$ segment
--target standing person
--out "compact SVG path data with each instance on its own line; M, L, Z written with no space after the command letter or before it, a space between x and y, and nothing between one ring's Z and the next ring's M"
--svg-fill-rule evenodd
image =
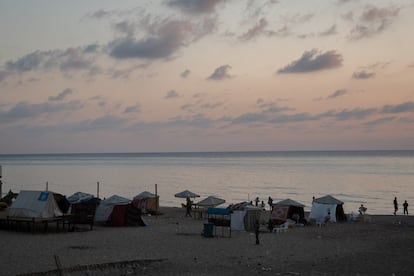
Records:
M188 196L186 199L186 216L188 216L192 217L191 213L192 205L191 207L192 203L192 202Z
M405 202L403 204L404 216L405 214L408 215L408 204L406 199Z
M255 206L258 206L259 201L260 201L258 196L257 198L256 196L255 202Z
M259 239L259 231L260 227L259 220L256 219L255 222L254 226L255 232L256 241L256 245L259 245L260 244Z
M268 203L270 208L270 210L272 210L273 204L273 200L269 195L268 199Z
M398 210L398 206L397 197L395 197L393 202L394 206L394 215L396 215L396 213Z

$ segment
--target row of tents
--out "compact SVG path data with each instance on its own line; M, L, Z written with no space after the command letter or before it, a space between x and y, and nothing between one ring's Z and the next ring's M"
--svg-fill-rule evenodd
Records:
M90 194L79 192L67 197L56 193L44 191L22 191L18 194L15 194L10 191L1 201L9 203L8 212L8 216L13 217L42 218L49 218L58 217L67 214L75 214L80 215L79 220L84 219L88 222L113 226L142 225L147 225L142 218L142 213L148 213L153 214L159 211L159 196L146 191L137 195L131 200L117 195L101 200ZM269 218L275 223L280 224L289 219L295 220L297 222L303 222L307 219L311 220L320 221L324 220L329 215L330 222L342 221L346 219L343 207L343 202L329 195L315 199L312 203L311 211L308 218L305 218L304 205L296 201L289 199L283 200L274 204ZM253 221L257 214L258 210L247 204L242 204L230 205L229 208L233 211L232 222L232 228L236 229L241 228L249 228L250 223L247 221ZM214 196L210 196L195 204L202 207L215 207L224 203L225 200ZM188 197L194 198L200 196L187 190L174 195L182 199ZM246 217L254 213L250 219Z
M78 224L101 224L111 226L130 226L147 225L142 218L142 213L154 213L159 211L159 196L148 192L140 193L131 200L117 195L101 200L90 194L79 192L75 193L67 198L60 194L47 191L22 191L17 194L10 192L4 198L0 200L8 206L6 211L8 217L27 218L40 218L45 219L58 217L71 214Z
M259 220L263 223L269 222L269 227L282 224L289 220L295 221L295 223L307 224L309 221L322 222L326 222L327 218L330 222L345 221L346 217L343 207L343 202L329 195L315 199L312 203L312 207L308 217L306 217L304 209L305 205L291 199L286 199L273 204L269 217L263 217L263 213L261 208L254 206L247 202L230 205L231 212L231 230L243 230L250 231L254 229L255 220Z

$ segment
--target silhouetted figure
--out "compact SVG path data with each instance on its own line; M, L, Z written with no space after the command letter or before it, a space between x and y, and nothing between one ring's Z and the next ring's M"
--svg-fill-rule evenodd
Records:
M408 215L408 204L406 200L405 201L403 204L404 216L405 214Z
M260 227L259 220L256 220L255 223L254 227L255 231L256 243L256 245L259 245L260 244L259 239L259 231Z
M269 196L268 200L268 204L270 208L271 211L273 207L273 199Z
M256 196L255 202L255 206L258 206L259 201L260 201L258 196L257 198Z
M187 197L186 204L186 216L188 216L192 217L191 212L192 208L191 204L192 206L192 203L189 197Z
M361 206L359 208L359 212L361 216L365 215L365 213L367 210L366 206L365 208L363 204L361 204Z
M394 214L395 216L398 210L398 204L397 197L395 197L393 202L394 206Z

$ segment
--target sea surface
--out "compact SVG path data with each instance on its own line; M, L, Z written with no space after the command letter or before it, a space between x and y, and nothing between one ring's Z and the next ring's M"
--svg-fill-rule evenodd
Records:
M402 204L406 199L409 204L408 210L414 211L414 151L287 151L285 152L212 152L170 153L113 153L91 154L50 154L0 155L0 165L2 169L2 192L28 190L49 190L69 196L74 193L80 191L97 195L101 198L117 195L132 199L136 195L144 191L156 192L160 197L160 206L179 206L186 200L174 197L175 193L188 189L200 195L196 202L210 195L214 195L226 199L225 208L228 204L253 200L257 197L267 203L267 199L270 195L275 202L289 198L297 201L305 205L305 212L310 210L313 196L318 197L329 194L344 202L344 208L347 213L356 212L361 203L365 205L371 214L393 214L393 198L398 197L400 208L399 213L402 213Z

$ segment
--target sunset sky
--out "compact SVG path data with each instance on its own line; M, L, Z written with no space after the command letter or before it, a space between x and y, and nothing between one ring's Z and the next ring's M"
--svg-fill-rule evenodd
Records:
M414 0L385 1L381 0L265 0L202 0L116 1L112 0L64 1L47 0L27 1L1 0L0 9L0 154L15 153L140 152L274 150L348 150L371 149L414 149Z

